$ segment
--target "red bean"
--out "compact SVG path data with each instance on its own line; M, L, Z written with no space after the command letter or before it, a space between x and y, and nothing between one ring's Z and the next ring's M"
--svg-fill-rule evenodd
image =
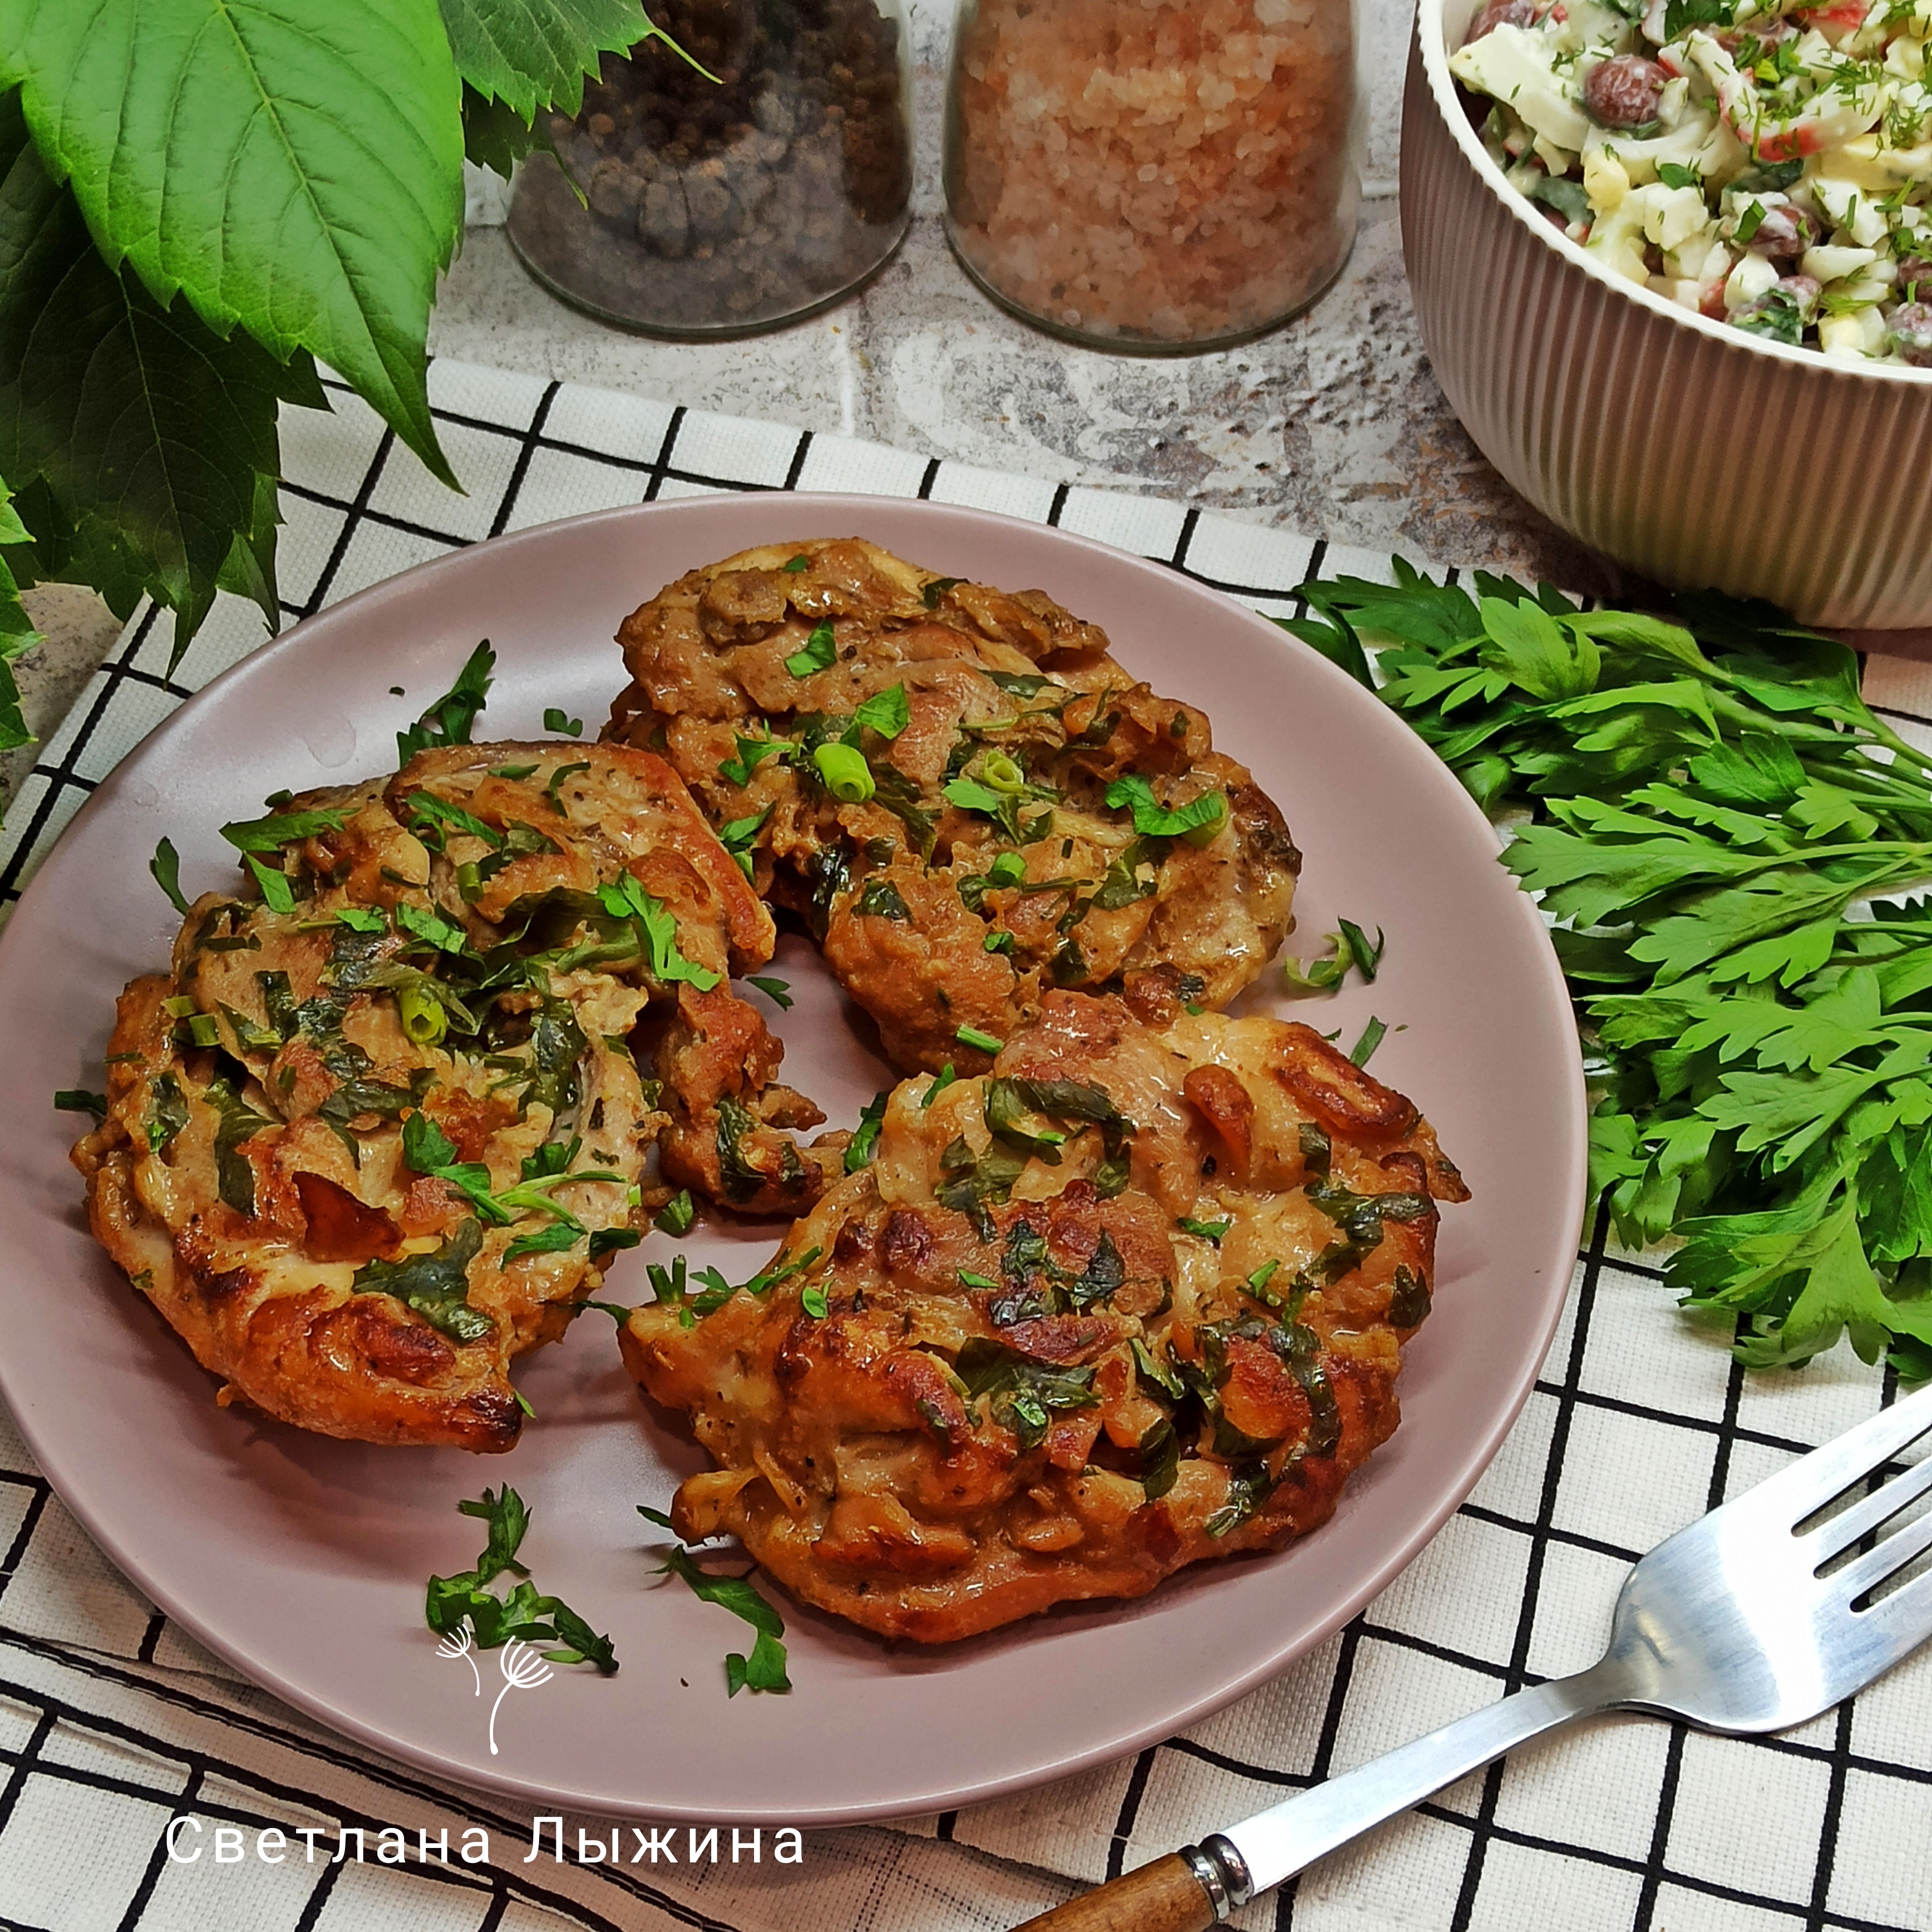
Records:
M1903 304L1893 311L1888 320L1887 344L1910 366L1932 368L1932 303L1915 302Z
M1466 46L1485 36L1498 26L1506 24L1526 28L1534 22L1538 14L1533 0L1487 0L1472 20L1462 44Z
M1599 63L1586 76L1582 89L1583 104L1592 117L1604 127L1629 131L1656 121L1660 94L1670 77L1661 66L1639 55L1618 55Z

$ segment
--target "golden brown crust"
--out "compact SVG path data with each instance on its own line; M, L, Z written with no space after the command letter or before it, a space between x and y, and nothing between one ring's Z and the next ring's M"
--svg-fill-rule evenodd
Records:
M107 1072L107 1118L76 1150L96 1235L234 1398L302 1426L355 1439L507 1450L522 1422L507 1370L514 1357L557 1336L601 1281L600 1255L631 1240L669 1191L646 1177L647 1151L666 1136L679 1151L667 1171L740 1208L796 1212L815 1200L844 1142L801 1154L781 1131L817 1117L772 1078L782 1051L723 976L770 957L771 919L666 763L646 751L544 743L440 748L420 754L395 776L290 800L284 811L320 814L263 855L282 912L259 895L205 895L182 926L170 974L136 980L122 997ZM702 1012L730 1066L674 1045L688 1007ZM719 1173L736 1106L745 1120L743 1187ZM632 1037L658 1040L656 1078L640 1079Z
M734 1534L795 1595L883 1634L938 1642L978 1633L1064 1600L1141 1594L1185 1564L1285 1544L1327 1519L1347 1477L1396 1426L1399 1347L1428 1312L1441 1176L1448 1198L1467 1198L1412 1106L1354 1067L1345 1085L1311 1030L1269 1020L1183 1016L1166 1032L1148 1027L1123 1000L1049 993L1036 1024L1007 1045L987 1077L904 1082L892 1095L872 1164L836 1186L788 1237L779 1257L800 1266L760 1294L740 1290L703 1316L676 1301L636 1309L620 1338L628 1367L655 1401L684 1413L718 1467L685 1481L672 1512L683 1535Z
M1035 590L1016 594L934 576L859 539L765 546L686 574L627 618L619 634L633 682L615 703L606 738L662 748L715 826L748 826L759 890L809 920L839 981L877 1021L887 1053L904 1069L984 1069L989 1060L961 1030L1010 1038L1057 985L1099 991L1166 971L1181 1004L1219 1009L1258 974L1286 934L1298 858L1280 814L1244 767L1214 749L1205 715L1134 681L1109 655L1106 636ZM1173 811L1219 796L1221 818L1201 828L1207 842L1140 833L1132 802L1107 803L1108 790L1125 780L1139 788L1144 807ZM870 798L842 801L824 783L815 755L826 745L863 755L876 788ZM902 729L862 722L860 707L898 692L904 697ZM741 740L789 740L776 754L746 753Z

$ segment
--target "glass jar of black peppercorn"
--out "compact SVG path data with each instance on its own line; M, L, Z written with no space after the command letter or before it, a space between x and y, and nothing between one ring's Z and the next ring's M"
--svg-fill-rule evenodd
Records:
M550 130L556 155L533 152L519 174L507 226L512 246L537 278L564 298L607 320L647 332L688 338L743 333L796 319L836 300L874 272L898 244L908 221L911 167L910 71L903 0L654 0L651 18L677 45L646 39L626 56L606 56L576 119L554 116Z

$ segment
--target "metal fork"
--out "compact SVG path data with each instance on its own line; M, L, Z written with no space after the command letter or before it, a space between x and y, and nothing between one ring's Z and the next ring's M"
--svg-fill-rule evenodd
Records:
M1682 1719L1708 1731L1738 1735L1778 1732L1814 1718L1862 1688L1932 1636L1932 1569L1874 1600L1872 1594L1932 1546L1932 1509L1842 1559L1932 1490L1932 1453L1828 1518L1814 1520L1932 1432L1932 1387L1882 1412L1670 1538L1634 1566L1619 1594L1606 1654L1588 1670L1523 1690L1028 1922L1018 1932L1205 1932L1234 1910L1375 1826L1532 1739L1583 1717L1622 1709Z

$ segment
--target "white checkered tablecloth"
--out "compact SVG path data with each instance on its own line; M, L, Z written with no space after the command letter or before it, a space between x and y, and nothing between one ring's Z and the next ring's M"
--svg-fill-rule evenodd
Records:
M1798 1375L1748 1376L1730 1360L1726 1336L1687 1324L1652 1269L1605 1250L1601 1229L1580 1258L1562 1328L1522 1418L1471 1498L1419 1560L1354 1623L1262 1690L1138 1757L1000 1803L889 1828L812 1834L802 1864L524 1865L528 1820L346 1745L236 1678L142 1600L87 1540L0 1414L0 1927L50 1932L539 1932L559 1926L788 1932L991 1932L1508 1691L1593 1660L1626 1566L1672 1531L1890 1400L1891 1382L1840 1350ZM1244 1928L1442 1928L1442 1932L1932 1932L1932 1651L1840 1710L1780 1738L1736 1742L1637 1718L1600 1722L1480 1774L1237 1916ZM1051 523L1139 551L1277 613L1311 568L1381 574L1386 560L1166 502L1050 484L855 442L445 362L430 377L442 441L470 494L443 490L354 398L337 392L334 415L285 416L281 585L291 620L428 557L501 532L604 506L721 490L830 489L929 497ZM0 836L0 896L10 901L94 784L181 700L262 640L259 614L226 597L170 677L166 616L141 615L49 742ZM172 1818L291 1834L284 1863L169 1862L162 1834ZM1867 694L1932 748L1932 668L1880 658L1868 665ZM416 1834L488 1830L489 1864L419 1863ZM342 1827L363 1830L370 1861L325 1863ZM406 1834L406 1865L373 1862L382 1826ZM314 1864L303 1860L301 1826L324 1827Z

